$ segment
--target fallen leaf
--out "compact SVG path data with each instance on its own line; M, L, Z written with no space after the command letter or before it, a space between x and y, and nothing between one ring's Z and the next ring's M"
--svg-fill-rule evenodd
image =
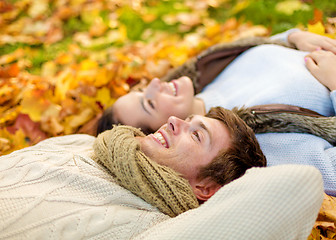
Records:
M28 115L33 121L37 122L41 120L41 116L44 111L48 108L50 104L49 100L38 96L42 93L39 93L37 90L34 94L34 92L30 92L26 94L22 100L21 105L22 107L21 112Z
M332 223L336 224L336 198L325 194L324 196L324 200L319 213L318 217L318 221L324 220L322 221L334 222Z
M301 10L306 11L310 10L310 6L306 4L301 1L297 0L289 0L285 1L278 2L275 8L278 12L281 12L287 15L292 15L294 12L295 11Z
M84 108L79 114L66 117L65 122L65 134L70 134L76 132L76 130L87 122L91 120L95 115L94 111L93 110L89 108Z
M40 128L40 124L39 122L35 122L31 120L28 114L19 114L13 126L7 127L8 132L12 134L19 130L23 130L22 131L26 137L28 137L30 144L34 144L47 138L47 136Z
M314 33L321 35L324 35L325 33L325 29L322 23L320 22L315 23L317 24L308 24L308 31Z
M107 88L106 87L99 89L97 92L96 101L100 102L104 108L105 109L110 106L114 103L116 99L112 98L110 95L110 90Z

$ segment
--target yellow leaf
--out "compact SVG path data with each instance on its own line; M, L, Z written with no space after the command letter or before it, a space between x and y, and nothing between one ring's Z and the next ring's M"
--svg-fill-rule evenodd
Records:
M14 134L12 134L9 132L4 128L5 129L0 129L0 156L3 155L8 154L13 151L24 148L24 147L28 147L29 145L26 140L26 136L25 135L21 129L17 130Z
M287 15L292 15L294 12L299 10L306 11L310 10L310 6L298 0L288 0L286 1L278 2L275 8L277 11L283 13Z
M80 94L80 96L81 102L89 106L91 106L95 105L96 100L94 99L96 98L92 97L82 94Z
M95 77L94 85L97 87L100 87L107 84L110 80L109 73L107 69L106 68L103 68L99 69L96 76Z
M231 14L233 15L243 10L247 7L249 6L250 2L250 0L244 0L240 1L236 4L234 6L231 10Z
M35 122L39 122L41 120L41 116L43 112L47 109L49 105L49 101L43 98L34 96L33 94L29 93L23 97L21 104L22 107L21 112L22 113L28 114L31 120Z
M206 27L206 37L207 35L210 39L211 38L215 36L221 32L221 25L217 23L218 24L214 24L210 26Z
M110 94L110 90L108 88L104 87L104 88L98 90L96 98L104 107L105 108L112 105L115 101L115 99L111 98Z
M6 106L2 107L0 107L0 126L7 123L8 122L13 122L17 117L21 110L21 106L9 108Z
M98 66L97 62L93 61L89 59L87 59L83 60L80 64L80 70L84 71L87 70L92 70L97 68Z
M317 24L308 24L308 31L316 34L324 35L325 33L325 29L322 23L320 22L315 23Z
M34 18L39 16L42 15L46 14L49 9L49 2L46 0L34 0L30 2L32 3L32 4L28 10L28 13L30 17Z
M25 54L23 49L22 48L18 48L18 49L11 53L4 55L3 54L0 58L0 65L2 65L10 63L19 59L23 57L24 55Z
M85 108L80 114L67 117L65 120L65 134L71 134L75 132L75 130L94 117L95 113L92 109L88 108Z
M72 72L71 69L66 69L68 70L65 70L58 75L55 80L55 101L58 102L62 101L62 100L66 99L66 95L67 93L70 89L74 89L78 84L78 82L74 77Z
M11 148L10 143L10 141L6 138L0 138L0 153L6 152L7 151Z
M49 62L45 62L42 66L41 72L41 76L46 77L51 77L55 75L57 70L57 67L54 61L47 61Z

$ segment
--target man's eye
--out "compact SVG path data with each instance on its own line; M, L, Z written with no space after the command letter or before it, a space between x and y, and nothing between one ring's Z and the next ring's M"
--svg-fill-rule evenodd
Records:
M196 137L198 141L200 141L200 137L197 131L193 131L193 133L192 134Z
M155 109L153 102L151 100L147 100L148 103L152 109Z

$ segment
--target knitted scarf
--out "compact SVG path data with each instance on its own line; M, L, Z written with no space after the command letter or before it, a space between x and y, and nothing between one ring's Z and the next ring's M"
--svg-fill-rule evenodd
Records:
M136 136L142 137L146 136L141 131L135 128L127 126L115 126L112 130L106 131L100 134L95 141L94 146L94 160L105 167L114 178L117 183L143 199L147 202L156 207L162 212L172 217L174 217L188 210L199 206L198 202L187 180L182 177L176 172L170 168L158 164L147 157L140 149L140 143Z

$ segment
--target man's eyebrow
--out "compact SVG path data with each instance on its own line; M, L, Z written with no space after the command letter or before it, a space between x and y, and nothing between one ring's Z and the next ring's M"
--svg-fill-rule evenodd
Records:
M212 137L213 139L212 134L208 127L200 120L198 124L199 124L200 127L204 129L207 133L209 137L210 141L210 147L212 147Z
M205 130L209 137L210 141L210 148L212 145L212 134L208 127L201 121L203 120L197 120L197 124L203 129ZM189 116L188 119L190 122L194 117L195 115L193 114Z
M186 120L191 121L195 115L193 114L192 114L188 116Z
M146 108L144 105L144 99L145 98L141 97L139 99L141 105L143 109L147 114L151 115L151 114Z

